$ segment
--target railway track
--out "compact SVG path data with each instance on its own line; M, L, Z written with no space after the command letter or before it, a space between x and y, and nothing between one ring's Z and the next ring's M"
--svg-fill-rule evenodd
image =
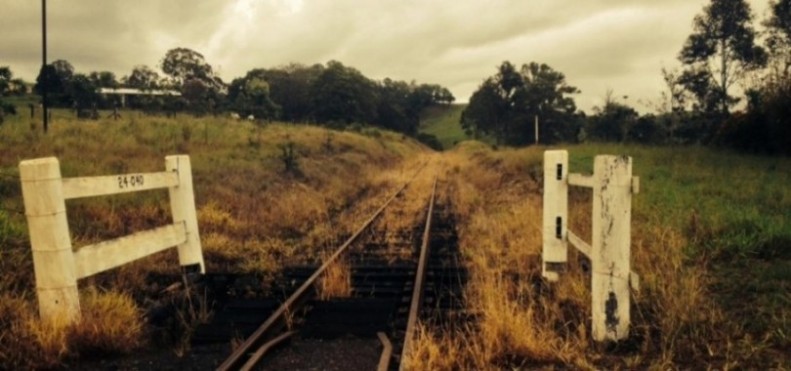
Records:
M278 290L288 294L275 309L272 298L243 301L225 306L215 318L232 318L233 327L225 323L214 323L214 329L196 333L195 341L214 342L250 333L217 370L282 369L367 369L392 370L402 368L401 362L412 348L418 321L437 327L451 326L464 315L462 293L466 278L466 271L460 261L453 222L445 208L436 201L437 182L435 179L425 213L425 222L405 230L395 231L377 230L376 220L403 195L408 183L397 192L340 247L320 265L302 265L286 267ZM321 281L335 264L344 266L349 287L341 297L322 297ZM253 329L255 321L264 323ZM270 313L266 319L261 319L264 313Z

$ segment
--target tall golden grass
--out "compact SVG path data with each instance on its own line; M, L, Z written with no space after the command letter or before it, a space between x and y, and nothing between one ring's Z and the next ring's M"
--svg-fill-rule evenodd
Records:
M302 259L318 259L352 231L399 186L404 174L412 174L426 148L403 135L369 129L359 132L334 131L307 125L268 124L264 126L222 118L150 117L134 112L124 112L122 121L78 122L57 110L49 133L44 135L19 117L0 126L0 234L0 271L10 273L0 276L0 329L0 368L51 367L92 352L96 332L87 331L95 326L105 339L97 342L121 353L140 346L147 340L139 314L143 301L133 302L126 294L141 299L154 296L159 288L145 282L149 273L179 274L175 251L168 251L80 281L83 296L83 313L105 301L115 302L118 310L90 312L76 328L59 332L35 324L36 312L33 272L17 170L19 160L57 155L64 177L163 171L165 155L180 153L191 155L199 228L208 272L251 272L264 278L263 285L273 278L285 262ZM67 208L74 248L169 223L170 213L166 191L155 191L114 197L68 201ZM294 143L296 168L286 171L279 146ZM175 343L173 352L184 352L184 344ZM130 332L120 333L121 324L128 324ZM101 324L112 319L117 327Z
M744 368L788 368L789 354L782 355L782 334L771 341L772 333L745 333L744 323L752 319L728 316L722 302L716 299L716 283L709 262L698 258L694 234L688 233L689 225L668 222L668 216L679 212L665 204L664 197L688 198L690 191L672 182L651 183L668 163L661 164L671 152L664 149L595 147L571 147L573 172L586 172L574 150L582 152L582 160L591 161L594 154L636 152L637 175L643 176L643 193L637 196L633 212L632 257L633 269L641 275L641 291L633 293L631 337L620 345L597 344L590 339L590 297L589 278L580 265L580 254L570 251L568 268L558 283L548 284L540 280L542 148L492 150L480 143L466 142L442 158L447 164L446 178L458 231L460 247L469 265L471 277L466 289L467 310L477 315L477 322L458 334L425 329L418 337L412 357L405 362L413 369L500 369L569 367L583 369L616 368L631 369ZM585 239L590 240L590 192L572 191L570 199L570 228ZM678 187L677 196L667 196L663 187ZM670 166L681 167L683 177L691 170L674 161ZM783 327L782 316L774 316L775 324ZM714 218L729 217L711 209ZM710 156L703 150L685 150Z

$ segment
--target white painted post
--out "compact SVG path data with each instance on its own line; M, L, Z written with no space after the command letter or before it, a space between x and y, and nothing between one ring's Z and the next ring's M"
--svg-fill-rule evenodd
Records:
M630 322L630 302L629 279L631 270L630 265L630 235L632 176L632 162L629 156L596 156L594 162L594 175L592 229L592 251L591 255L592 281L592 334L595 341L620 340L628 337Z
M77 288L77 278L66 213L59 162L56 157L22 161L19 166L20 176L33 257L40 318L63 326L80 320L79 298Z
M191 166L189 156L184 155L166 156L166 169L178 173L179 182L177 186L169 188L173 223L185 223L187 238L186 242L177 246L180 264L182 267L199 265L199 270L201 274L205 273L205 268L198 228L194 197Z
M543 240L542 257L543 261L542 276L550 281L557 281L559 277L558 272L567 261L567 243L566 238L568 206L567 207L568 189L567 177L568 173L568 152L563 150L544 151L544 182L543 205L543 227L542 232Z

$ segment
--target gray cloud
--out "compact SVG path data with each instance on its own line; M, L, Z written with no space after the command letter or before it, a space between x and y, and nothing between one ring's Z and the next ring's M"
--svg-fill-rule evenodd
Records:
M311 64L337 59L378 80L385 77L443 84L451 89L460 101L465 101L484 78L493 74L497 65L506 59L518 65L532 61L543 62L566 74L568 82L584 91L577 98L580 108L590 110L610 87L619 95L630 95L630 103L658 98L662 85L660 67L677 65L676 56L691 28L692 18L701 11L707 0L371 0L240 0L172 1L139 0L132 2L97 0L48 1L49 60L68 59L78 71L109 70L121 76L129 73L134 65L156 66L167 50L181 45L202 52L227 81L251 69L297 62ZM7 0L0 21L0 65L10 65L15 74L32 81L40 66L40 1ZM751 0L754 12L762 19L767 7L765 1Z

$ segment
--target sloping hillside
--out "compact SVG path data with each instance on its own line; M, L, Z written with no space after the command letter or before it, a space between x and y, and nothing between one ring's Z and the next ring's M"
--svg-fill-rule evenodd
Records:
M455 144L469 138L461 127L460 123L461 113L467 105L436 106L427 109L421 117L421 123L420 132L437 137L444 149L452 148Z

